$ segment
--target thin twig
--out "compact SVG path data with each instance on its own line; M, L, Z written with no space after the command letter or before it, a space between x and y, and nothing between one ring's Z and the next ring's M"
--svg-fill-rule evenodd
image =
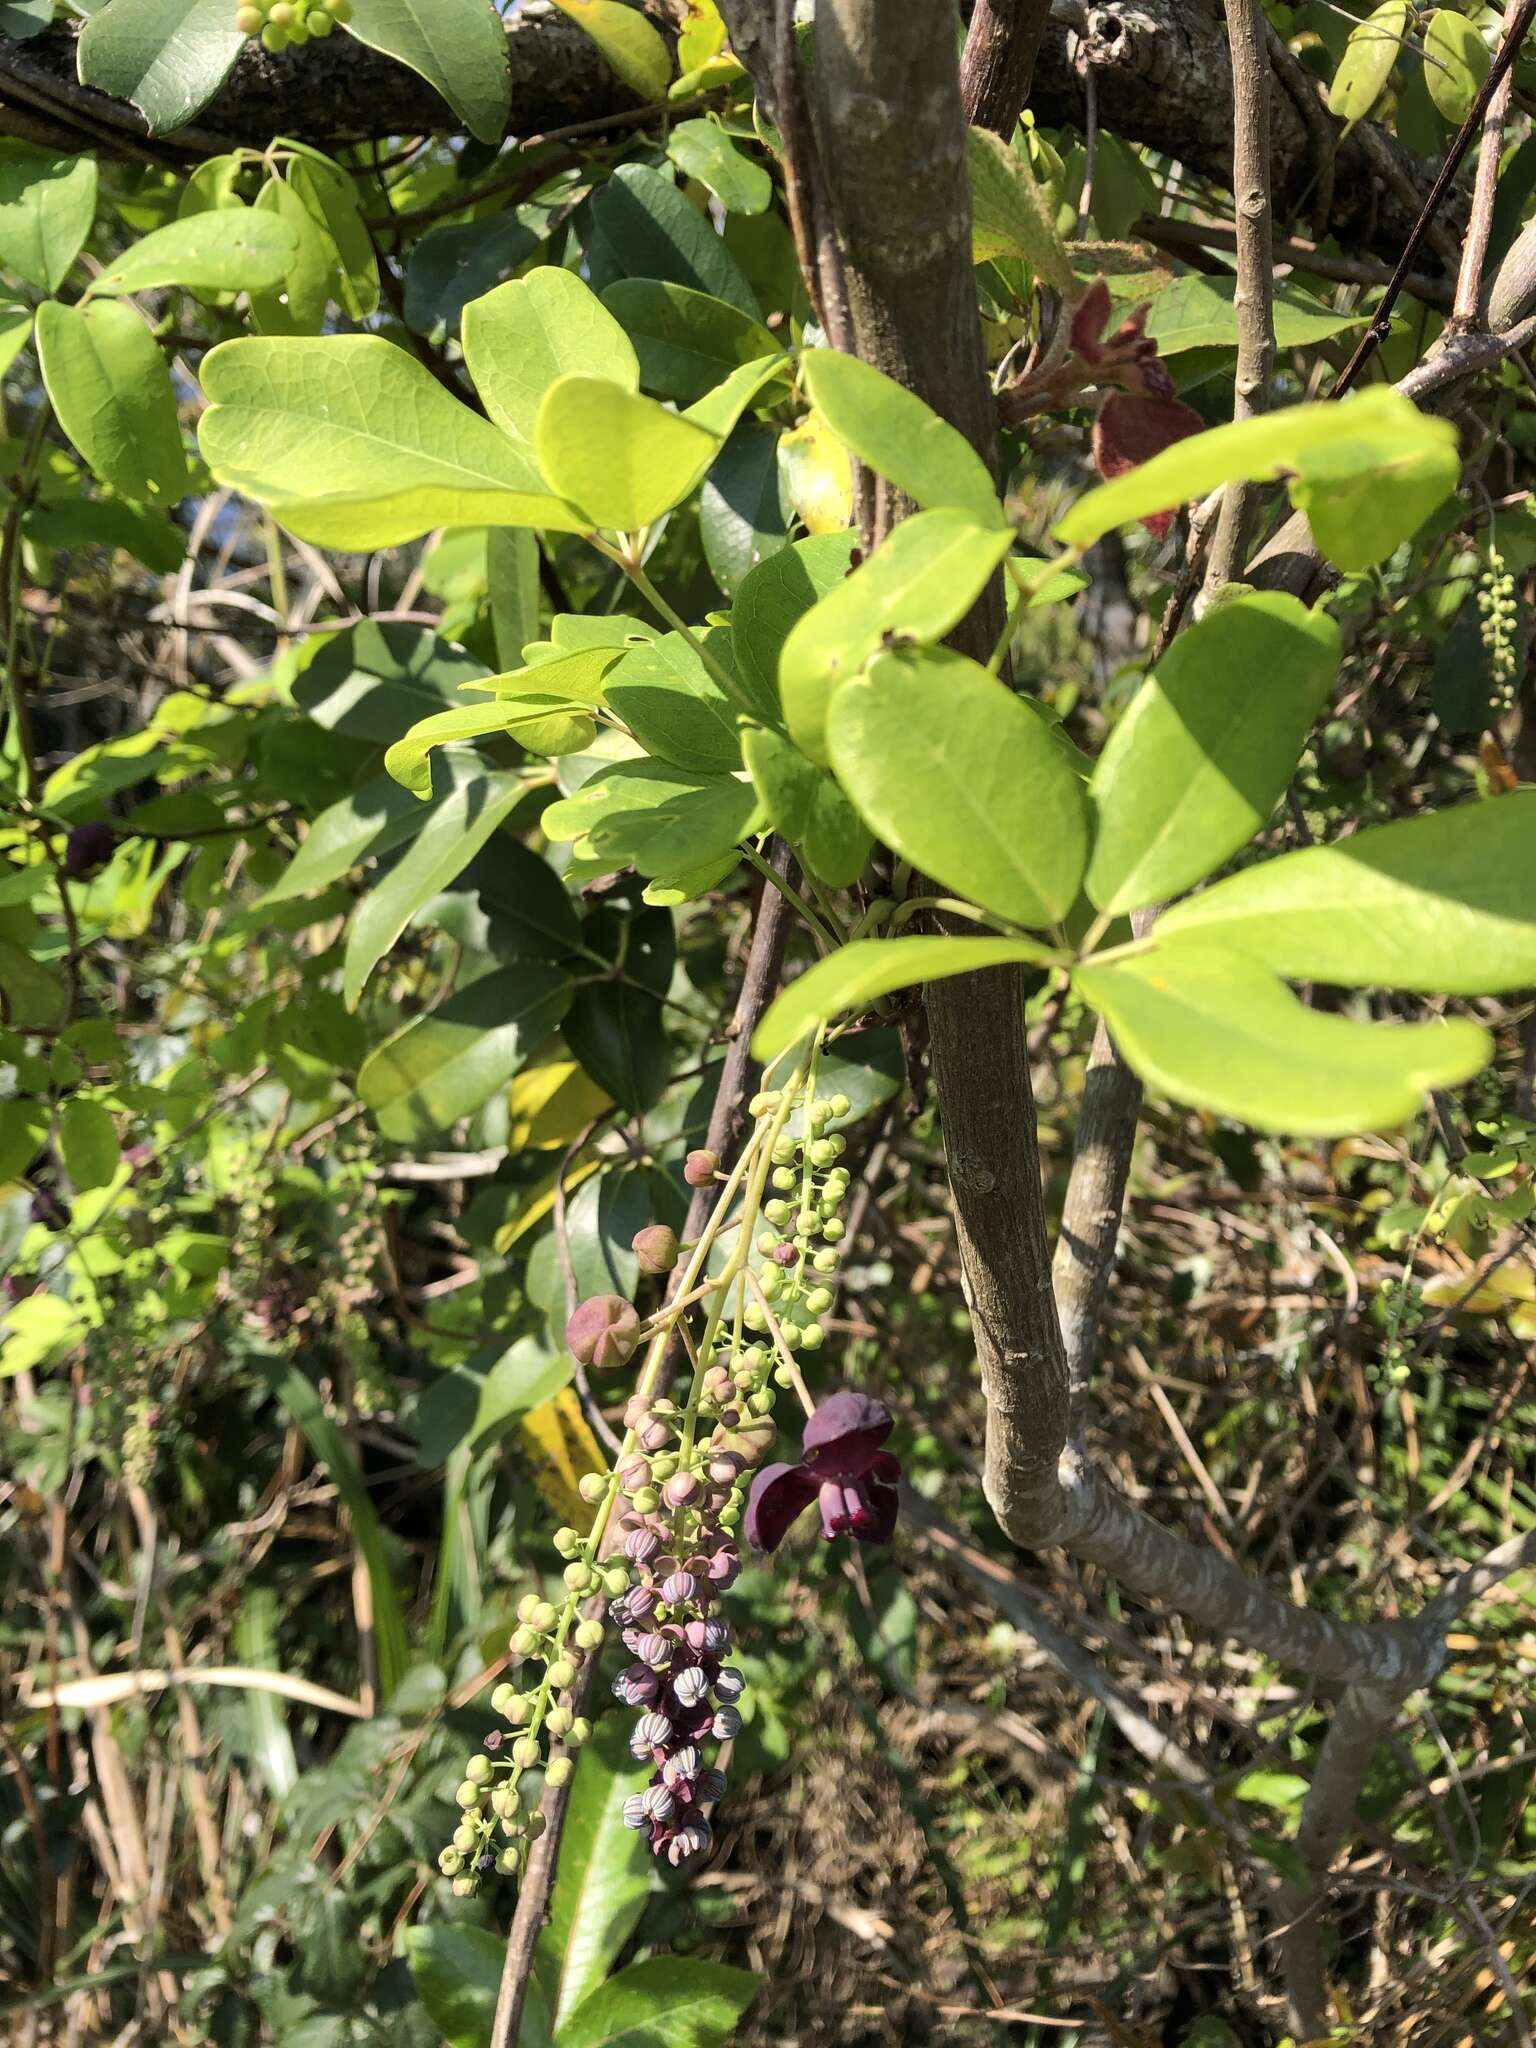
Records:
M1488 103L1483 125L1472 203L1457 279L1449 330L1464 331L1476 324L1483 271L1492 228L1505 126L1513 83L1513 72L1506 72ZM1506 40L1514 26L1510 18L1518 0L1509 0L1506 9Z

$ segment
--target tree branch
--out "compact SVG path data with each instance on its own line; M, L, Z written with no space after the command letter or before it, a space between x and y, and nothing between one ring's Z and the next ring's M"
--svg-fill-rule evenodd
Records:
M1253 417L1267 410L1274 364L1272 211L1271 207L1269 117L1270 83L1265 21L1260 0L1226 0L1234 99L1233 185L1237 248L1237 281L1234 300L1238 329L1233 421ZM1240 572L1253 493L1248 485L1233 482L1224 492L1202 591L1207 600Z
M987 128L1009 141L1020 115L1029 100L1036 60L1051 16L1051 0L976 0L961 59L960 88L965 120L969 125Z

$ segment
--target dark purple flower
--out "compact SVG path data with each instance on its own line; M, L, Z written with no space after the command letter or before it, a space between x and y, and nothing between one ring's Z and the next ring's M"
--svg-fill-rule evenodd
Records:
M116 833L106 822L94 821L75 826L67 833L64 860L65 874L72 879L82 879L93 873L111 858L116 842Z
M813 1501L819 1501L824 1538L848 1534L865 1541L887 1541L896 1523L898 1463L893 1455L882 1448L894 1424L889 1411L871 1396L845 1389L825 1400L807 1421L802 1437L804 1456L800 1464L776 1463L765 1467L752 1482L745 1523L748 1540L757 1551L776 1550L791 1525Z

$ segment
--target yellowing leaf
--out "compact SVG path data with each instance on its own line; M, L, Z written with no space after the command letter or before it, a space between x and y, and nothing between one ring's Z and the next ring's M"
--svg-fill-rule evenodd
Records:
M560 1149L570 1144L612 1101L575 1061L559 1061L526 1069L514 1079L508 1091L509 1122L508 1149Z
M1410 10L1408 0L1385 0L1352 31L1328 93L1330 111L1351 126L1371 113L1385 88L1404 41Z
M585 1512L578 1488L582 1476L606 1469L606 1459L583 1415L578 1395L569 1386L528 1412L522 1419L519 1432L530 1459L532 1481L542 1498L563 1521L579 1523Z
M637 9L619 0L554 0L563 14L579 25L594 42L611 70L645 102L664 99L671 76L671 61L665 40Z
M821 415L812 410L798 426L780 437L779 454L785 485L793 509L813 535L843 531L853 522L852 465L846 446L831 432Z

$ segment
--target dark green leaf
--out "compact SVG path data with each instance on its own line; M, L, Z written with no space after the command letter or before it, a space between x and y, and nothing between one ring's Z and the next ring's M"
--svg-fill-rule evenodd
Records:
M644 1786L648 1773L635 1765L629 1754L623 1717L610 1714L581 1753L568 1808L558 1879L551 1902L549 1922L540 1937L535 1967L546 1996L557 2033L585 1997L600 1985L635 1929L649 1890L651 1861L642 1835L624 1826L622 1814L624 1799Z
M699 497L699 524L706 560L712 575L728 597L735 594L752 569L788 545L790 510L778 454L779 431L768 423L753 421L738 425L707 475Z
M561 2048L720 2048L734 2037L737 2025L757 1995L759 1980L750 1973L716 1963L661 1957L633 1964L590 1993L568 2019L560 2035Z
M466 703L460 686L488 678L484 664L426 628L397 622L369 620L321 639L293 687L294 703L320 726L388 746L399 739L422 718Z
M773 826L794 848L818 879L833 888L850 887L864 869L872 847L872 837L830 774L806 758L794 745L770 728L751 728L744 734L743 747L750 776Z
M113 97L128 100L138 107L152 133L163 133L186 125L215 94L247 42L225 0L111 0L111 5L94 12L81 33L77 51L79 80Z
M457 333L464 307L487 294L531 258L540 246L540 236L513 212L488 220L483 219L433 228L413 245L406 267L404 313L407 326L437 342Z
M432 1923L408 1928L405 1939L412 1974L419 1995L448 2048L488 2048L504 1957L504 1943L491 1931L468 1924Z
M97 168L90 156L56 156L15 148L0 157L0 263L44 292L56 292L70 271L93 225L97 194Z
M781 345L761 323L732 304L677 283L647 278L626 278L607 287L602 302L627 332L636 350L642 387L660 397L688 404L704 396L733 370L779 351Z
M761 1061L774 1059L818 1023L844 1011L865 1009L881 996L918 983L998 965L1051 962L1061 957L1029 939L999 936L970 938L915 936L850 942L816 963L775 999L753 1037L753 1051Z
M720 236L670 181L641 164L622 164L593 202L588 258L593 286L601 291L622 277L666 279L728 302L756 321L762 314L755 297Z
M505 135L511 100L511 80L505 31L492 0L354 0L349 30L359 41L398 60L427 80L481 142L499 144Z
M704 774L731 773L742 765L735 711L692 647L676 632L627 653L604 681L604 700L651 755L684 769Z
M778 551L748 573L737 590L731 616L733 663L737 676L765 723L781 724L778 678L779 656L795 622L847 576L856 537L852 532L817 535Z
M381 1133L399 1143L414 1143L440 1134L461 1118L472 1114L509 1082L543 1038L560 1023L570 999L571 985L563 971L530 961L483 976L407 1026L368 1056L358 1076L358 1096L372 1110Z

